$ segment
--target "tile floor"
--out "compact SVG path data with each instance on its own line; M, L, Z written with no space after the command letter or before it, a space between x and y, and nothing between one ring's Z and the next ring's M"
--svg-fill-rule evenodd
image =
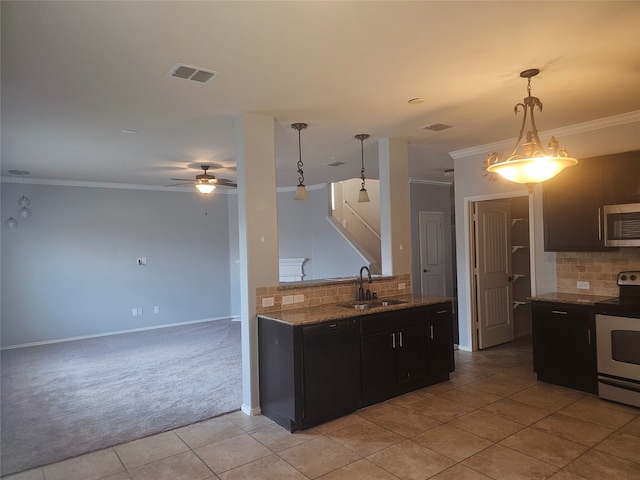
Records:
M538 382L533 374L530 342L515 342L479 352L456 352L456 370L449 381L370 407L313 429L292 434L262 416L250 417L238 412L11 476L6 480L154 480L257 479L390 480L394 479L473 480L489 479L618 480L640 479L640 409L603 401L596 396Z

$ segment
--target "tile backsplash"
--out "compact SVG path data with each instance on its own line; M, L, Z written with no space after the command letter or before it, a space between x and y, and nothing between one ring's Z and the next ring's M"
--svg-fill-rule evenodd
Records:
M292 309L357 300L359 283L357 279L343 279L345 280L312 282L308 284L294 282L277 286L256 288L256 314ZM369 288L372 293L376 292L378 299L411 293L410 274L404 274L387 277L374 277L372 284L364 284L365 289Z
M609 296L618 296L617 275L620 271L629 270L640 270L640 248L622 248L616 251L596 252L556 252L557 292L562 293L578 293ZM577 281L589 282L589 289L577 289Z

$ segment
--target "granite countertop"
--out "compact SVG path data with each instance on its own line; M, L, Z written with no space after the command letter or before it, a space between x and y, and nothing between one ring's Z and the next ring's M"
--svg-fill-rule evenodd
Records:
M258 317L281 322L289 324L293 326L303 325L307 325L371 314L382 312L391 311L446 302L450 302L455 299L451 297L446 297L415 295L410 294L388 298L380 298L376 301L381 302L388 300L401 300L405 303L370 308L362 310L354 308L349 308L333 304L328 304L308 307L297 309L272 312L258 314Z
M553 293L542 294L535 296L529 297L530 300L535 301L549 302L570 304L587 305L594 305L595 303L607 300L614 297L586 294L564 293L555 292Z

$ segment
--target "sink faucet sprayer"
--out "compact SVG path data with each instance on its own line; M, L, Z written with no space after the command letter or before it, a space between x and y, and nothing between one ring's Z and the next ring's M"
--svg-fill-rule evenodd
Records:
M371 293L368 288L366 292L366 298L365 293L363 289L363 271L366 270L368 277L368 283L372 285L372 277L369 269L367 266L363 266L360 270L359 281L359 287L358 300L363 301L371 298Z

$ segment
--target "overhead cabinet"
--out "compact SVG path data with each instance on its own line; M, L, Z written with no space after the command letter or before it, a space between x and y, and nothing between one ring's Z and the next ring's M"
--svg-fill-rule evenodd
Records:
M640 151L623 153L583 159L575 166L564 171L559 175L543 183L544 251L604 251L603 210L604 205L640 202Z

